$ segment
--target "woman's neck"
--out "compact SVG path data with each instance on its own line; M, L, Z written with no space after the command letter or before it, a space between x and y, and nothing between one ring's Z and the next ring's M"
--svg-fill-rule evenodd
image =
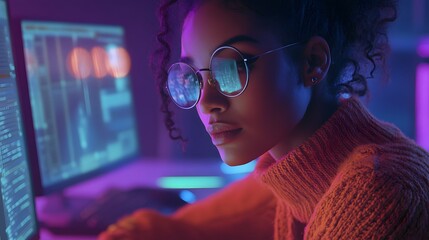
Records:
M300 145L327 121L338 108L338 102L336 97L321 96L320 91L314 91L306 112L301 120L298 124L285 139L269 150L270 155L277 161L292 150Z

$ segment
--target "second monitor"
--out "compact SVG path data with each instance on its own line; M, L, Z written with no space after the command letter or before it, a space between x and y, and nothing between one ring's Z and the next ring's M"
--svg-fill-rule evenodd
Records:
M130 190L109 189L104 194L93 199L82 198L78 196L66 196L63 190L72 185L95 177L113 170L119 165L140 157L131 81L129 76L131 61L129 54L125 46L124 31L121 26L38 21L22 21L21 32L23 49L20 55L25 56L25 64L26 86L22 94L26 117L25 121L33 147L29 150L32 157L35 189L37 195L49 195L43 207L38 209L41 226L55 233L92 235L97 234L119 218L139 208L152 208L168 214L186 203L177 192L140 186Z
M29 96L31 104L32 124L36 141L40 182L36 184L36 194L43 194L58 190L99 173L119 163L135 158L138 154L138 141L129 73L131 61L124 42L124 29L119 26L83 24L37 21L23 21L21 25Z

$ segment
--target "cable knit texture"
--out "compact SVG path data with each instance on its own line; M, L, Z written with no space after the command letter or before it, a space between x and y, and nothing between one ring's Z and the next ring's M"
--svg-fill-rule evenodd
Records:
M358 100L351 99L343 102L338 111L311 137L304 143L276 162L267 154L261 158L256 170L258 176L274 193L278 200L277 212L275 220L275 239L302 239L302 235L307 239L429 239L429 155L412 141L403 136L397 128L377 120L367 112ZM307 226L300 231L290 222Z
M267 153L260 158L254 173L205 200L186 206L172 216L164 216L145 210L141 210L119 222L118 226L126 226L125 237L114 237L108 232L101 235L99 239L185 239L254 240L332 239L429 239L429 154L407 138L395 127L377 120L355 99L344 100L331 118L305 142L277 162Z

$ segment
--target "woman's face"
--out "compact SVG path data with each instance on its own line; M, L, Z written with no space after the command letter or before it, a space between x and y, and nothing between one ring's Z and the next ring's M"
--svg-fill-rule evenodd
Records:
M209 72L201 72L203 77L203 87L200 100L196 106L200 118L222 158L228 165L237 165L244 164L258 157L268 151L273 152L293 141L291 133L302 118L306 110L310 96L310 91L300 82L299 71L292 65L286 50L262 56L251 66L249 76L249 83L246 90L239 96L234 98L228 98L220 93L212 86L207 83ZM208 68L212 52L226 43L235 47L246 55L257 55L284 45L276 34L266 26L253 13L228 9L217 1L211 0L206 2L188 14L183 27L181 53L182 57L190 60L192 66L197 69Z

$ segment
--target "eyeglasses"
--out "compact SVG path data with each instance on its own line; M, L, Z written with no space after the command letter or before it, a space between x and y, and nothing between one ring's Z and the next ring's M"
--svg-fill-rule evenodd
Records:
M172 64L168 71L168 77L166 86L167 90L173 101L177 106L183 109L190 109L196 105L200 99L203 82L201 72L206 71L210 71L210 76L208 80L208 84L216 87L219 92L225 96L230 97L237 97L245 91L249 81L249 66L258 60L261 56L300 44L297 42L271 50L265 52L261 54L247 58L243 53L236 48L231 46L221 46L214 51L211 56L209 68L205 68L197 70L187 63L181 62Z

